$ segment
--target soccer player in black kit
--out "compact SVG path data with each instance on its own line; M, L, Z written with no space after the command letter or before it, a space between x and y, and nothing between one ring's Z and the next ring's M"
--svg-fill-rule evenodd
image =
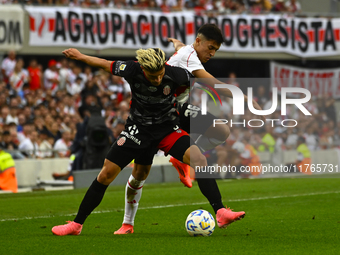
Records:
M187 133L179 128L179 120L175 105L175 99L173 95L180 85L189 85L191 76L189 72L181 68L166 65L165 53L157 48L136 51L138 62L132 61L110 61L82 54L77 50L72 48L62 52L66 57L81 61L91 66L99 68L125 78L130 85L132 95L130 113L125 129L109 151L100 172L87 191L81 203L75 219L63 225L59 225L52 228L53 234L62 236L67 235L79 235L86 219L100 203L108 186L116 177L122 169L134 159L137 164L145 166L146 171L139 172L139 176L130 176L129 185L135 189L141 189L149 173L154 154L160 149L185 163L189 164L193 167L197 166L201 167L207 165L206 159Z

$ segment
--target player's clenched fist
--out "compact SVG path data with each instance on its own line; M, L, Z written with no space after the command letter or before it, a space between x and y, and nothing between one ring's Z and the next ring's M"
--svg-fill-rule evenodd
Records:
M76 59L74 60L79 60L80 56L82 55L78 50L73 48L70 48L65 50L62 52L67 58Z

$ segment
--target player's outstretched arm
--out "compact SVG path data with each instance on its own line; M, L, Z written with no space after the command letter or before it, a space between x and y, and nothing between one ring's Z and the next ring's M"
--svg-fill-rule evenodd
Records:
M178 40L174 38L168 38L168 41L173 43L175 50L176 51L177 51L181 48L185 46L185 44Z
M204 69L200 69L192 72L193 75L197 78L203 79L205 82L211 86L213 86L216 84L225 84L225 82L222 82L217 79L205 70ZM218 88L217 91L223 95L232 98L233 96L230 90L226 88ZM259 110L263 110L262 109L255 100L252 100L253 105L255 109ZM245 94L244 96L244 101L247 102L248 100L248 98ZM266 120L264 116L260 116L262 120Z
M108 72L111 72L111 65L112 61L110 61L103 59L86 55L79 52L77 49L73 48L71 48L64 50L62 53L68 58L84 62L85 63L88 65L93 66L91 67L101 68Z

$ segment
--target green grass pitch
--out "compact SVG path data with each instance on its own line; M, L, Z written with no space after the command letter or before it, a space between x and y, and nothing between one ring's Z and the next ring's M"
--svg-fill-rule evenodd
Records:
M72 220L87 189L63 191L38 192L0 195L0 255L40 254L56 254L60 255L69 254L175 254L339 254L340 226L340 178L288 178L286 179L259 179L218 181L223 198L223 202L236 211L245 210L246 218L232 224L226 229L217 228L211 237L190 237L184 228L186 216L192 211L201 208L209 211L214 215L213 210L199 191L196 182L191 190L180 184L145 185L135 223L135 233L131 235L116 236L112 233L119 228L123 219L124 187L109 187L101 204L85 222L81 236L54 236L50 229L55 225L63 224L67 220Z

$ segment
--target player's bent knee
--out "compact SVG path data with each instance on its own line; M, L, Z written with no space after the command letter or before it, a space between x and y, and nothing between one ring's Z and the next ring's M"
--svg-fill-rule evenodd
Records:
M108 185L114 180L121 170L119 166L112 162L106 159L105 160L104 165L102 169L97 178L98 182L102 183L103 184Z
M207 161L205 156L203 154L199 153L191 153L190 158L190 165L195 168L196 166L203 167L201 166L205 166L207 165Z

